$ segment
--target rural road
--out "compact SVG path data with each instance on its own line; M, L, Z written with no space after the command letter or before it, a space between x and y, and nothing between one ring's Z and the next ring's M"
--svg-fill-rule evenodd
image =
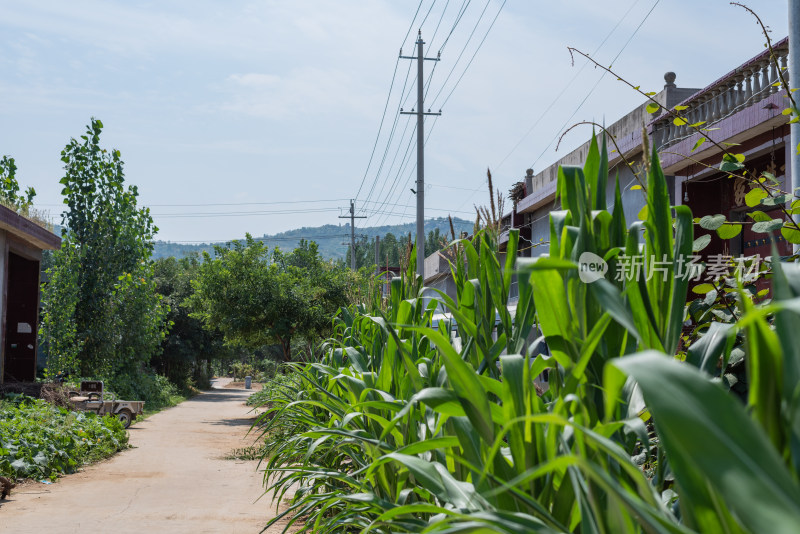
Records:
M255 502L262 494L262 474L256 471L257 462L223 459L233 449L249 446L254 438L246 436L254 415L244 403L250 392L236 389L214 389L134 424L129 430L131 447L110 459L63 478L51 485L31 483L17 487L9 499L0 503L0 532L20 534L103 533L118 534L156 532L164 534L206 533L257 534L275 513L275 506L267 496ZM281 532L283 525L277 525L267 532Z

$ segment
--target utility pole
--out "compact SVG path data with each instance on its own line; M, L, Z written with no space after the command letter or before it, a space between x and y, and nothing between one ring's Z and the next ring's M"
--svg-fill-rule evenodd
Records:
M380 237L375 235L375 273L377 276L380 272Z
M424 42L421 36L421 30L418 31L417 48L417 56L403 56L401 51L400 59L417 60L417 109L407 113L401 109L401 114L417 114L417 160L416 205L417 210L416 220L417 273L424 278L425 238L424 225L424 115L441 115L441 110L437 113L432 113L429 108L427 112L424 111L424 73L423 64L425 60L440 61L440 54L435 58L425 58L423 51Z
M352 221L350 222L351 228L350 227L351 233L350 246L351 256L351 268L353 271L357 270L356 265L356 254L355 241L354 222L356 218L363 219L368 217L364 216L355 216L355 209L354 200L351 199L350 204L350 214L346 216L339 216L339 218L348 218Z
M788 21L789 47L788 70L790 87L800 87L800 0L788 0ZM797 148L800 143L800 123L791 123L790 128L790 147L787 147L787 154L790 154L791 184L792 195L797 194L797 188L800 188L800 157L797 153ZM794 245L794 253L800 252L800 245ZM800 216L794 215L794 221L800 224Z

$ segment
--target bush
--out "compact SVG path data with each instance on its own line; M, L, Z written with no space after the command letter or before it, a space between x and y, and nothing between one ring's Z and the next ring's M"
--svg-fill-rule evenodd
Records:
M172 406L180 402L181 393L176 385L171 382L164 376L149 372L144 372L136 375L123 374L108 380L106 384L106 389L113 391L117 398L128 400L145 400L145 407L150 411Z
M128 436L121 423L114 417L101 417L91 413L79 413L55 407L43 400L12 394L8 400L0 401L0 475L17 478L54 479L60 474L73 472L82 465L103 459L127 447Z

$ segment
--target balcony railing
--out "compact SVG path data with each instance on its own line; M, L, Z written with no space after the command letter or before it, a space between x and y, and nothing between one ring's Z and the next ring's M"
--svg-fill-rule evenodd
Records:
M779 84L778 67L771 58L769 49L765 51L679 104L688 107L679 113L689 122L679 126L674 124L674 118L665 113L650 123L653 141L660 151L694 135L696 131L688 125L705 121L700 128L709 128L741 110L757 103L782 89ZM788 81L787 61L788 55L788 38L785 38L772 46L784 78Z

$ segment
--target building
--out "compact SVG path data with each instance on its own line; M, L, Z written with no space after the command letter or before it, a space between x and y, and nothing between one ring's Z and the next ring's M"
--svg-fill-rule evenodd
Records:
M773 218L781 218L781 206L748 208L743 199L749 188L745 180L731 178L719 169L723 154L710 140L744 155L747 172L757 176L765 171L774 174L783 191L790 191L790 153L785 148L789 140L788 116L781 113L789 104L784 89L779 86L778 66L787 78L788 38L772 45L780 65L770 61L770 50L765 50L702 89L676 87L676 73L666 72L664 89L652 98L665 107L685 106L681 111L691 124L702 122L710 131L697 133L686 125L676 126L669 114L650 115L646 101L607 128L617 144L609 143L609 182L606 188L607 206L613 208L616 176L618 175L624 212L628 224L636 220L645 203L644 191L632 187L639 182L625 162L641 163L643 152L643 130L658 151L664 173L670 186L671 203L689 205L695 217L722 214L730 221L748 221L747 214L758 208ZM555 202L558 168L563 165L583 166L590 145L588 141L537 174L530 168L512 191L513 210L503 217L503 232L500 237L501 251L508 238L509 229L520 229L520 257L535 257L548 252L550 211L561 208ZM717 254L733 256L770 255L771 243L775 241L781 255L791 254L791 246L781 237L753 233L749 225L743 225L742 233L730 240L719 239L713 231L711 243L701 254L706 257ZM425 286L447 287L447 277L443 274L441 261L432 256L426 260ZM695 224L695 238L710 232ZM694 148L704 135L709 140Z
M645 102L606 128L617 143L608 142L609 160L609 179L606 189L607 204L610 210L614 203L615 181L618 174L625 217L628 222L634 221L645 203L643 191L631 189L638 183L633 172L624 161L641 161L643 149L643 131L651 121L652 115L645 110L649 102ZM521 236L530 236L530 247L524 255L533 257L547 252L547 246L536 246L549 240L549 214L554 208L555 197L559 167L565 165L583 166L590 146L588 139L584 144L577 148L537 174L529 169L524 179L525 195L517 204L514 219L519 222ZM664 77L666 83L662 91L653 97L663 106L671 108L698 92L698 89L676 87L676 73L668 72ZM672 186L671 191L674 202L675 186L675 176L666 176Z
M0 204L0 286L3 290L0 302L0 382L29 382L35 379L36 369L40 287L40 266L43 250L54 250L60 248L61 239L50 231Z
M745 168L749 175L756 177L767 171L776 177L782 191L791 193L791 153L786 150L789 140L789 116L781 112L790 105L785 90L779 86L778 67L769 59L770 51L765 50L680 103L691 122L706 121L703 126L716 129L705 133L708 138L745 157ZM659 150L664 171L676 177L677 202L690 206L695 217L722 214L730 221L749 221L747 214L757 210L763 211L771 218L782 218L781 206L749 208L744 201L749 188L747 180L732 177L719 170L723 154L720 148L707 141L693 151L701 136L684 126L677 127L667 118L658 118L647 126ZM791 254L791 246L782 236L751 232L751 225L745 224L740 234L731 240L718 239L713 233L711 243L702 253L707 256L717 254L768 257L771 253L773 239L781 256ZM783 39L773 46L781 70L786 68L788 54L788 39ZM695 237L710 233L696 224Z

